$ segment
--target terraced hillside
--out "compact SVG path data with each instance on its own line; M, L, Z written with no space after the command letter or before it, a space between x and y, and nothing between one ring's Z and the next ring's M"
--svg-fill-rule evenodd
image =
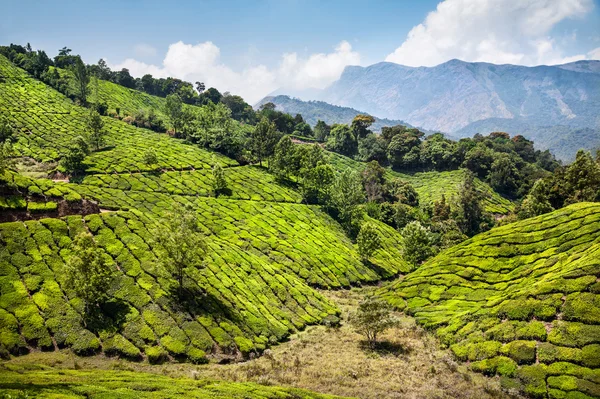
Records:
M417 192L422 203L431 203L441 200L443 194L449 200L458 195L458 191L464 178L464 171L460 170L447 171L439 172L435 171L429 172L420 172L413 174L401 173L386 167L386 173L388 178L398 178L411 183ZM514 204L509 200L501 196L497 193L487 184L476 178L477 189L484 194L484 203L486 211L494 214L505 215L511 212L514 208ZM358 170L362 170L366 167L365 163L357 161L339 154L334 153L330 153L330 162L339 170L343 170L347 168Z
M272 387L251 383L238 383L204 379L196 380L189 378L171 378L160 375L125 371L94 371L58 370L47 368L32 371L22 368L13 368L0 374L0 394L9 398L32 397L89 398L163 398L182 397L204 399L334 399L338 396L319 394L304 390L292 388Z
M579 398L600 397L600 203L580 203L537 217L490 230L443 252L409 275L380 291L389 302L415 316L420 323L435 330L437 335L447 344L459 359L470 362L473 369L488 374L502 376L504 387L521 389L531 397L546 398Z
M86 158L87 172L77 183L34 179L9 171L1 178L15 187L15 196L2 198L0 214L13 216L32 207L59 207L62 202L94 201L103 213L47 218L48 212L28 215L32 220L0 224L0 316L0 347L13 354L68 347L80 354L98 353L155 361L171 358L202 362L208 358L238 358L264 349L299 329L335 316L339 311L312 287L347 287L410 271L410 267L401 260L398 232L377 221L384 244L365 265L355 246L333 219L317 207L300 204L301 197L296 188L280 184L264 168L238 165L236 161L173 138L105 117L108 147ZM73 138L85 131L85 110L15 66L0 55L0 110L17 128L16 154L42 162L57 161ZM190 276L193 300L183 307L169 299L175 280L157 261L158 254L151 246L151 229L156 221L176 204L189 204L195 209L209 244L207 266ZM110 313L116 316L100 329L86 321L81 302L65 283L65 260L69 258L71 240L82 230L90 231L120 273L111 291ZM216 199L212 192L210 167L216 162L223 164L229 190ZM158 153L158 165L147 165L140 160L150 147Z
M75 138L87 130L85 117L88 111L84 108L76 106L65 96L41 82L32 78L23 70L15 66L0 54L0 114L5 116L16 126L18 133L14 148L22 156L26 156L45 162L58 160ZM223 165L234 165L238 163L219 154L209 152L179 140L175 140L163 134L157 134L149 130L137 128L109 117L103 117L107 133L105 150L92 154L86 161L89 173L100 172L131 172L151 171L157 168L178 170L209 168L216 160ZM155 151L158 159L157 165L148 166L142 161L144 153L150 148Z

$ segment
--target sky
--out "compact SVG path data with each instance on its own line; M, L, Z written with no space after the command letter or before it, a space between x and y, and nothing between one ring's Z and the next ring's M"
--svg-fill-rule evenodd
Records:
M136 78L150 72L155 77L173 76L193 82L202 80L207 86L242 95L251 105L277 89L286 88L291 90L322 89L335 82L348 64L365 66L384 61L411 66L434 66L452 59L525 65L551 65L586 59L600 59L600 0L462 0L376 1L337 0L171 1L112 0L98 1L62 1L0 0L3 17L0 23L0 44L29 42L35 49L44 49L52 58L63 45L69 47L87 63L95 63L103 57L113 69L128 68Z

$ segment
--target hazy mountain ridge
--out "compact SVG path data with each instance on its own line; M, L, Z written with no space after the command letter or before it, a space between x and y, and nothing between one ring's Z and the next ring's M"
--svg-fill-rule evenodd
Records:
M356 115L367 113L352 108L333 105L322 101L304 101L298 98L294 98L287 95L277 95L275 96L267 96L260 101L254 106L257 108L266 103L271 102L275 104L277 110L293 115L300 113L304 118L306 122L313 126L321 119L330 125L336 123L350 124ZM370 129L376 131L380 131L383 126L394 126L399 124L409 126L413 126L406 122L401 120L392 120L378 117L373 115L375 122Z

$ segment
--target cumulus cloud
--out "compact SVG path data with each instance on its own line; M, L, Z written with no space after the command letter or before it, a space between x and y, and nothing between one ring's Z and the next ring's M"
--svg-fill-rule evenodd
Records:
M155 56L157 52L157 50L153 47L147 44L137 44L134 48L134 53L136 56L143 57L148 57Z
M438 4L437 9L429 13L424 21L410 31L406 40L392 53L387 56L386 61L412 66L432 66L456 58L467 61L479 61L530 65L563 63L586 58L585 54L565 57L562 45L557 44L557 39L550 36L552 28L559 22L569 18L577 18L583 16L593 8L593 0L445 0Z
M242 96L250 103L254 103L276 89L283 87L298 89L323 88L337 80L347 65L356 65L360 63L360 55L352 49L351 44L344 40L329 53L313 54L305 58L299 57L297 53L289 53L283 54L279 65L274 68L269 68L264 65L256 65L237 71L220 62L220 48L210 41L193 45L180 41L170 45L161 66L148 64L133 58L129 58L118 64L110 66L115 69L127 68L133 76L140 77L149 72L155 77L164 77L171 76L190 81L203 81L209 87L213 86L222 91L229 91Z

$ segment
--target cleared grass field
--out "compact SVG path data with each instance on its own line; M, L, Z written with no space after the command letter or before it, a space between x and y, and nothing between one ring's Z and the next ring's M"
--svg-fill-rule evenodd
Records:
M380 294L399 309L411 313L422 325L435 330L439 338L448 345L459 359L471 362L472 369L491 375L501 375L506 388L521 389L530 396L544 398L581 398L600 397L600 203L580 203L534 218L493 229L445 251L406 277L381 290Z

